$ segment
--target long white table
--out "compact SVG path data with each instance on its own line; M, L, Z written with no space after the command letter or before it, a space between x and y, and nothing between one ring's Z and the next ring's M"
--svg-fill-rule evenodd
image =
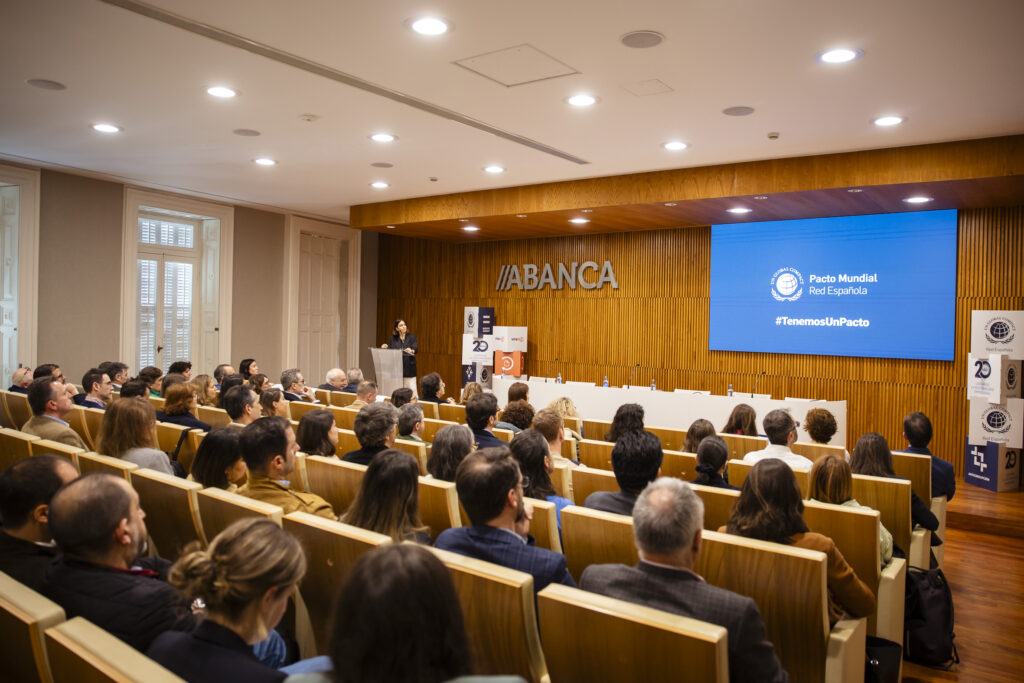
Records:
M767 413L776 409L788 409L794 419L802 424L807 411L813 408L825 408L836 418L837 432L829 444L846 447L847 401L813 401L797 399L780 400L740 394L723 396L676 391L669 392L639 387L632 388L610 387L572 383L560 384L528 380L530 403L537 409L542 408L558 397L567 396L572 398L580 415L587 419L611 420L619 406L625 403L639 403L645 410L645 424L658 427L685 429L695 420L701 418L711 421L718 430L722 429L735 406L742 403L750 405L757 412L758 430L762 434L761 422ZM508 387L519 379L494 375L492 379L492 390L502 407L506 403ZM802 428L798 430L798 441L810 443L810 438Z

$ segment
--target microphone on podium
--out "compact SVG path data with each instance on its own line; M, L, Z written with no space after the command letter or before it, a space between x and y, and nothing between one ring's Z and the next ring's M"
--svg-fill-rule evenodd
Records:
M637 363L632 369L628 378L625 386L630 387L628 386L632 386L631 383L632 378L635 372L639 369L641 363Z
M559 360L558 356L551 362L551 365L549 375L550 373L552 377L556 377L553 373L555 368L555 366Z
M752 390L750 397L753 398L757 387L761 379L766 375L766 371L762 371L759 375Z

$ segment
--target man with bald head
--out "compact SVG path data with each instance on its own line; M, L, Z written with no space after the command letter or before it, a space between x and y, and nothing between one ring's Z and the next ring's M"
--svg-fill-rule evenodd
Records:
M12 376L12 383L8 390L10 392L26 394L28 387L32 380L32 368L23 367L15 370Z

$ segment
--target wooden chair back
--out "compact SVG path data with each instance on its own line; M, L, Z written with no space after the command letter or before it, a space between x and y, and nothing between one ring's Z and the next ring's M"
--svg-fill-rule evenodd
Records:
M89 408L77 408L82 411L85 424L83 433L80 433L86 444L92 444L93 449L96 447L101 430L103 419L105 415L105 411L97 408L87 407Z
M33 456L45 453L58 455L67 459L77 468L78 466L78 455L85 452L83 449L58 442L45 439L34 440L29 442L30 450Z
M252 517L264 517L280 525L283 515L283 508L217 488L206 488L197 492L197 500L202 528L208 542L212 542L217 535L237 520Z
M598 440L603 441L605 435L612 425L612 421L582 419L580 435L585 439L592 440Z
M790 447L793 453L804 456L813 462L826 455L837 455L845 459L845 448L841 446L803 442L794 442Z
M730 459L727 464L728 480L731 485L741 488L745 480L755 463L744 462L742 460ZM803 498L807 498L809 486L809 471L805 470L793 470Z
M853 497L862 505L872 508L880 513L882 523L893 536L894 543L909 554L911 546L911 534L912 528L910 494L912 485L908 480L868 476L854 474L853 478L852 491Z
M538 631L532 575L443 550L432 549L446 565L451 573L463 613L465 627L474 657L475 673L479 675L515 674L535 683L548 680L548 673Z
M768 444L767 439L762 437L754 437L721 433L716 434L727 442L729 450L729 457L733 459L742 459L745 454L752 451L763 450Z
M454 422L461 424L466 424L466 411L464 405L456 404L437 404L439 420Z
M685 663L685 678L689 680L725 683L729 680L727 634L723 627L559 584L551 584L537 595L539 623L544 636L546 662L554 680L584 683L601 680L667 681L679 678L681 663Z
M3 402L9 418L15 429L20 429L32 416L32 412L26 394L4 391L2 394Z
M52 683L54 679L50 671L44 635L45 630L66 620L64 610L57 604L5 574L0 573L0 633L4 634L0 641L0 658L4 663L4 679L12 682L39 683Z
M435 441L435 436L438 431L446 426L460 424L456 422L446 421L435 419L425 416L424 421L424 432L421 437L426 441L431 442ZM429 401L421 404L422 405L430 405Z
M340 407L345 407L356 401L356 393L340 392L331 391L330 394L330 405Z
M307 454L298 451L295 460L295 466L292 475L290 475L290 480L289 489L302 492L310 492L309 487L306 463Z
M283 517L283 528L299 540L305 550L307 562L307 572L300 587L299 600L308 614L315 640L316 652L302 652L304 658L327 652L332 609L339 590L356 561L365 553L379 546L391 543L391 537L303 512L293 512Z
M563 552L559 534L555 504L544 500L527 497L523 499L533 505L533 515L530 525L530 534L534 536L536 546L548 549L559 553Z
M695 480L697 475L696 469L697 465L697 459L695 454L680 451L666 450L663 453L663 459L661 468L662 472L662 476L669 476L679 478L685 481L691 482Z
M0 433L0 471L4 470L18 460L31 456L30 442L39 441L39 437L31 435L9 428L1 428Z
M893 471L896 476L910 480L912 489L925 504L930 504L931 498L931 457L927 455L908 453L893 450Z
M339 458L354 450L359 450L361 446L354 431L350 429L339 429L339 435L338 442L336 446L335 453Z
M312 411L317 410L325 409L325 406L309 402L294 401L290 403L291 411L291 419L300 421L303 416Z
M358 408L343 408L331 407L330 410L334 415L336 423L339 429L354 430L354 422L359 410Z
M425 420L426 419L440 420L439 404L432 401L417 401L422 406Z
M620 489L612 471L583 467L571 468L570 474L572 483L574 501L578 504L583 505L589 495L597 491L619 491Z
M343 514L350 506L355 499L366 471L367 466L346 462L333 457L315 456L307 456L305 460L309 491L325 499L339 515Z
M583 422L582 418L579 417L563 416L563 421L564 427L573 431L578 435L582 436Z
M879 527L880 515L877 511L809 501L805 501L803 517L809 529L813 532L820 533L831 538L842 555L858 576L872 591L877 597L881 571L881 563L879 545Z
M143 681L150 683L185 683L182 679L111 634L80 616L45 630L47 652L55 681L74 681L78 683L122 682Z
M494 428L492 431L494 436L498 438L506 443L510 442L514 436L514 433L510 430Z
M187 473L191 473L191 468L199 448L207 433L198 429L192 429L187 433L188 448L183 448L181 453L179 453L179 460Z
M704 529L715 531L727 523L729 519L733 505L739 496L739 492L734 490L691 484L693 488L704 504Z
M18 429L18 427L13 420L7 409L5 397L7 393L18 393L0 390L0 428L7 428Z
M578 441L572 438L568 438L563 440L561 448L561 456L567 459L575 462L579 462L578 445Z
M631 565L637 563L638 557L633 534L631 517L577 506L568 506L561 510L563 548L569 570L578 584L584 568L593 564L621 563Z
M587 467L608 471L612 471L611 456L614 444L610 442L587 439L584 439L578 443L577 448L580 462Z
M174 562L190 542L198 541L205 547L207 542L200 519L197 496L202 488L201 484L146 468L129 472L130 482L139 496L140 506L146 513L146 526L156 555Z
M89 428L86 416L86 408L75 406L64 418L71 428L83 441L89 449L95 449L95 443L94 437L98 436L98 423L95 435Z
M424 524L429 527L429 533L434 540L440 533L446 529L459 527L463 525L458 499L454 482L449 482L421 476L419 480L418 496L421 518Z
M427 450L425 442L415 442L398 439L394 443L393 448L397 449L410 454L417 458L419 465L420 475L426 475Z
M231 422L231 418L224 409L211 406L197 406L198 419L211 425L211 427L226 426Z
M84 452L77 455L79 471L84 475L93 472L99 472L111 474L123 478L130 483L130 473L140 468L137 464L113 457L91 452Z
M147 398L155 410L162 411L165 406L165 399L161 397L149 396Z
M325 405L331 405L330 396L331 391L326 390L317 388L314 391L314 395L316 399L320 404Z
M570 474L570 469L575 469L567 463L562 462L554 463L554 468L550 476L551 481L556 494L571 501L575 500L572 488Z
M681 429L661 427L646 426L645 429L656 435L661 440L663 450L670 450L680 452L683 450L687 432Z

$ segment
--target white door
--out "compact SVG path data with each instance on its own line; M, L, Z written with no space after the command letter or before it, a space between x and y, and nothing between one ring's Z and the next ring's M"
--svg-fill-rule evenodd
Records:
M340 292L339 264L341 245L340 240L301 232L299 240L299 260L298 367L302 369L308 383L314 386L320 384L326 371L340 364L341 350L340 346L341 312L339 308Z
M19 244L18 240L20 205L20 188L16 185L2 185L0 189L0 373L1 388L5 389L15 369L20 365L17 361L18 289Z

